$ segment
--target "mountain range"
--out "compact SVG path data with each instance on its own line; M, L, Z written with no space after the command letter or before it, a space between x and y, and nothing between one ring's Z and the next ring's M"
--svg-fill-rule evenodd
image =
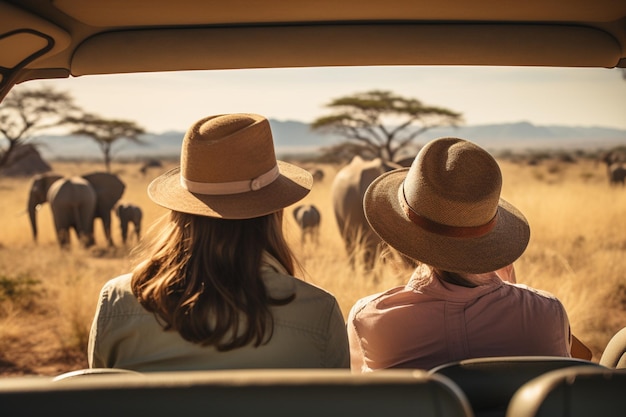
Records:
M507 151L517 152L537 150L556 150L560 149L581 150L597 150L626 145L626 129L619 129L597 126L591 127L548 125L535 125L528 122L510 123L431 128L416 138L415 144L423 144L436 137L453 136L470 140L491 151ZM270 119L271 125L278 157L314 154L324 147L329 147L344 140L340 136L323 134L311 130L309 124L297 121L282 121ZM151 158L164 158L173 159L179 157L184 132L171 131L158 134L149 133L141 136L142 145L122 139L115 143L112 150L114 158L132 160ZM43 157L48 160L71 159L95 159L103 157L95 141L85 137L56 135L43 135L33 138L32 143L37 144Z

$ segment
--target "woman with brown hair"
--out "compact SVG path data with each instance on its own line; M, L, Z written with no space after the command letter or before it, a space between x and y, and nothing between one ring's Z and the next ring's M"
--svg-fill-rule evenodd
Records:
M294 258L282 233L283 209L304 198L311 189L312 177L305 169L276 160L269 121L255 114L233 114L208 117L191 126L184 138L180 166L160 176L149 185L148 192L153 201L170 210L158 235L144 251L141 261L132 272L109 281L102 289L90 336L88 356L90 367L111 367L147 371L240 368L343 368L349 367L349 354L344 320L336 299L324 290L294 277Z

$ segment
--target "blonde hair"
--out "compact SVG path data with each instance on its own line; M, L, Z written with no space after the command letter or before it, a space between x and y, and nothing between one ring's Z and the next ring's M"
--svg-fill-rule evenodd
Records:
M131 287L140 304L148 311L153 312L165 330L176 330L183 339L206 346L213 346L220 351L228 351L251 343L256 347L269 341L273 332L273 321L270 306L289 304L296 295L280 299L272 298L267 292L261 276L262 257L265 251L279 261L290 275L294 275L294 259L282 233L282 210L265 216L250 219L230 220L207 217L173 211L167 216L165 227L158 231L158 238L143 249L144 259L133 271Z

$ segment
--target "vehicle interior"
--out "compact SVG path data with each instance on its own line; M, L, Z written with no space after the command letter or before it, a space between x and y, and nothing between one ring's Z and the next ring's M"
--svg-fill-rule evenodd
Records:
M332 1L264 2L261 8L254 1L238 0L226 4L209 1L182 0L174 6L167 0L85 2L77 0L5 0L0 3L0 43L2 47L0 97L6 95L12 85L32 79L118 73L210 69L366 65L512 65L531 66L626 67L626 5L621 1L603 0L592 3L584 0L547 2L533 0L507 7L494 0L469 3L457 0L435 2L427 0L357 1Z
M258 68L395 65L452 65L626 68L626 1L611 0L530 0L522 2L443 0L343 0L255 1L149 0L0 0L0 101L17 85L32 80L77 77L89 75L171 71ZM462 378L478 378L484 385L453 381L462 372L381 372L371 376L331 371L230 371L142 375L125 372L81 372L69 378L13 378L0 380L0 408L8 415L60 414L65 415L168 415L213 408L223 415L271 414L276 415L373 415L403 413L427 416L518 415L579 415L571 411L584 404L587 410L602 402L604 415L624 415L622 395L606 395L626 388L623 354L626 344L622 334L612 343L600 365L573 360L565 370L562 366L528 368L528 362L493 358L496 365L474 368ZM549 411L558 408L560 414L542 414L541 407L526 407L558 383L575 394L556 393L550 398ZM516 387L501 382L517 368L526 370ZM479 409L470 403L478 386L485 388ZM596 368L617 377L593 378L586 376ZM576 388L579 379L588 387L597 384L598 389ZM519 390L513 407L507 408L508 400ZM559 371L555 378L532 379ZM463 392L462 387L473 387L473 392ZM521 386L535 383L534 389Z

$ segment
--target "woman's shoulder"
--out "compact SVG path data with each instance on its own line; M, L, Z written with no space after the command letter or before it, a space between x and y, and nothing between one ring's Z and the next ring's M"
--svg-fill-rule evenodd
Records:
M111 279L104 284L99 294L97 310L98 320L108 320L117 317L122 317L136 316L148 314L142 307L132 292L131 287L132 274L128 273Z
M327 300L330 303L336 303L336 297L329 291L313 283L308 282L298 278L293 278L296 280L297 292L301 298L307 297L323 299Z
M540 300L544 300L548 302L553 302L560 303L559 299L555 295L548 291L535 288L525 284L504 282L503 288L507 288L520 294L524 294L535 299Z
M139 305L131 289L132 273L128 273L116 277L106 282L103 286L100 293L100 303L115 304L117 308L125 306L129 307L135 307Z
M331 305L337 302L333 294L318 285L290 275L283 271L277 271L273 269L265 269L263 273L263 278L265 286L270 296L276 298L286 298L294 295L298 305L304 302L324 303Z
M297 297L314 297L334 299L334 296L327 290L311 282L306 281L303 279L286 274L276 273L272 280L276 287L280 286L287 292L291 291L297 295Z
M110 293L123 294L130 290L130 286L132 278L131 272L126 274L120 275L107 281L103 286L102 291L106 291Z

